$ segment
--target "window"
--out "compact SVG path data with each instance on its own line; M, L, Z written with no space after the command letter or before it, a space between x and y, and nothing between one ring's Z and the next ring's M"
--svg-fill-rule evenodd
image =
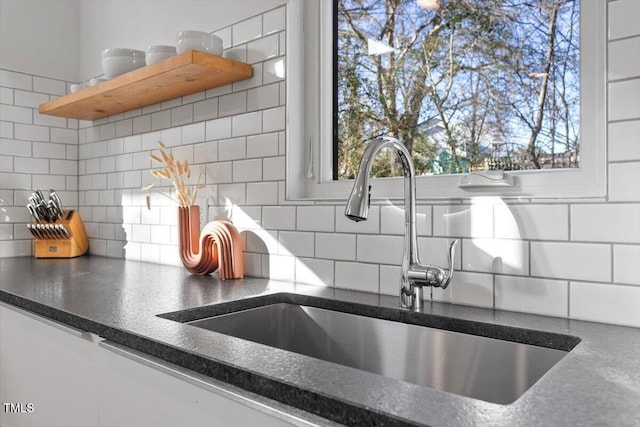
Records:
M574 26L569 25L579 10L566 4L554 14L551 0L543 1L546 9L538 15L508 15L500 6L512 0L455 2L459 4L495 4L495 12L514 22L508 28L485 11L460 10L457 19L479 14L484 22L465 22L452 44L453 30L446 34L440 50L431 50L431 73L424 88L411 84L411 72L416 73L415 65L408 65L401 83L386 93L378 91L377 67L389 70L392 50L398 58L421 28L418 19L410 20L407 15L423 12L426 18L423 22L433 24L439 12L429 7L435 0L401 0L407 9L397 19L403 20L408 40L379 37L386 17L385 0L336 0L322 1L289 2L288 76L287 194L289 198L342 199L347 197L351 184L347 178L336 182L335 177L350 178L357 169L362 141L383 133L392 133L404 141L416 142L413 152L415 163L425 176L418 178L418 198L452 198L488 195L511 197L602 197L605 193L606 152L605 89L605 1L581 0L579 13L580 45L580 83L577 89L577 69L570 70L576 59ZM533 40L533 30L539 39L538 52L529 52L543 68L522 64L512 80L526 81L526 85L518 89L504 81L484 97L462 96L480 92L481 84L504 77L503 69L484 67L482 76L476 71L488 62L515 67L504 58L497 62L495 55L507 55L512 48L503 39L510 33L509 43L519 43L515 34L521 32ZM515 187L467 189L457 187L459 176L448 174L488 168L514 170ZM545 19L548 33L555 21L557 56L561 50L567 61L544 67ZM402 198L402 186L398 178L379 178L375 181L373 197ZM462 82L447 110L438 108L447 84L441 87L433 83L446 78ZM384 117L385 104L390 96L397 96L396 106L409 105L412 95L427 101L390 117ZM454 44L459 48L474 52L455 64L446 57ZM379 177L393 169L394 161L381 156ZM467 120L475 111L475 115L484 115L484 133L478 131L478 123ZM536 114L543 81L547 83L541 117ZM334 49L338 52L340 77L334 82ZM334 24L343 36L334 46L333 32ZM535 19L539 21L535 27L514 24ZM369 121L348 121L348 115L367 117ZM335 122L349 131L340 135L334 126ZM518 97L516 92L534 94L533 98ZM452 66L459 67L454 76L450 71ZM369 37L367 32L379 34L377 38ZM433 26L421 29L435 31ZM551 79L560 86L551 86Z

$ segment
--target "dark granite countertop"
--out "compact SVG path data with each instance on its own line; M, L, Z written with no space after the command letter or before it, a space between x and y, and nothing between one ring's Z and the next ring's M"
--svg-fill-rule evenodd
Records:
M475 321L487 323L487 331L497 325L576 336L582 340L575 348L513 404L501 405L439 391L205 330L164 318L157 315L208 305L243 301L251 297L280 293L320 297L386 309L397 308L397 298L386 296L258 279L220 281L214 277L193 276L181 268L97 257L83 257L69 260L18 258L0 259L0 301L95 334L116 343L264 396L349 424L369 425L494 426L640 425L640 329L440 303L426 303L423 313L453 322Z

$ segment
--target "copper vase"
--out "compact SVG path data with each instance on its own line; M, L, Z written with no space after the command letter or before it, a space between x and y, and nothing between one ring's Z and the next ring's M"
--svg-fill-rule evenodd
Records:
M219 275L221 279L243 278L243 262L242 239L236 228L229 221L213 221L206 225L201 234L200 225L200 210L198 205L178 206L178 220L179 250L182 263L189 272L200 275L207 275L219 269Z

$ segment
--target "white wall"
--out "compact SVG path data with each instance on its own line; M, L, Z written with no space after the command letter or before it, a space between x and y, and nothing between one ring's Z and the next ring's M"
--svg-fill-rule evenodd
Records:
M80 34L78 30L78 0L0 0L0 68L70 81L78 80L78 53Z
M285 0L105 0L100 1L81 1L79 26L81 36L79 50L79 77L81 81L102 74L99 53L104 49L114 47L124 47L144 50L150 45L175 45L175 34L182 30L191 30L210 31L259 13L285 3Z

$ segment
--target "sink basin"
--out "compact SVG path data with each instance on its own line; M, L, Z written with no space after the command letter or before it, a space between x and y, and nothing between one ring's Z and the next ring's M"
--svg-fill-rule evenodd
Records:
M578 338L566 336L567 340L557 339L563 335L553 334L547 339L538 331L513 332L515 328L485 324L485 329L490 328L498 337L501 330L507 336L530 337L533 342L556 344L554 348L496 338L367 316L344 311L344 304L336 303L342 311L331 309L331 300L309 297L308 301L280 301L266 298L262 305L191 321L183 317L182 321L190 325L323 360L443 391L500 404L509 404L517 399L561 359L579 342ZM428 320L430 315L410 313L401 310L383 309L378 315L396 311L410 321ZM482 331L483 323L464 321L456 328ZM352 304L347 311L356 311L358 304Z

